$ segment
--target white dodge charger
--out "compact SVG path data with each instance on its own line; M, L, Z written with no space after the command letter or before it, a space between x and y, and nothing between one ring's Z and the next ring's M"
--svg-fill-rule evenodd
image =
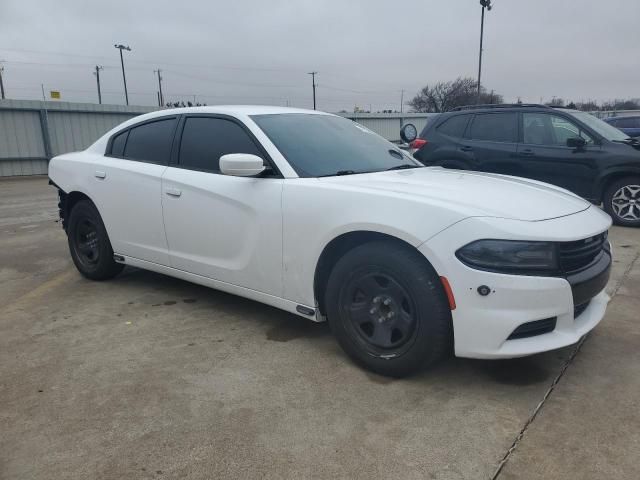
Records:
M320 112L276 107L223 106L165 110L136 117L113 129L84 151L61 155L51 160L48 175L59 191L60 213L74 264L84 276L98 281L114 277L127 265L152 270L262 302L315 321L327 320L342 347L357 363L385 375L402 376L435 361L453 348L457 356L479 358L513 358L574 344L603 318L608 300L605 290L612 259L607 234L611 219L598 208L561 188L513 177L424 167L394 145L351 120Z

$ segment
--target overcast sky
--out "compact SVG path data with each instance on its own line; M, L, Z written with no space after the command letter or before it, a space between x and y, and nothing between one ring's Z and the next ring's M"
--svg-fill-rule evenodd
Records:
M352 110L355 105L367 109L399 109L402 88L407 101L425 84L465 76L476 77L481 8L477 0L184 0L180 1L0 0L0 60L4 60L4 83L8 98L41 98L40 84L47 90L60 90L64 101L98 101L93 66L104 65L101 77L104 103L124 103L122 78L116 42L131 46L132 52L124 52L130 104L152 105L156 102L157 80L153 71L161 67L166 100L195 100L209 104L256 103L311 107L311 70L317 71L318 108L329 111ZM576 100L640 97L640 0L494 0L494 9L486 14L482 84L511 100L538 102L556 96Z

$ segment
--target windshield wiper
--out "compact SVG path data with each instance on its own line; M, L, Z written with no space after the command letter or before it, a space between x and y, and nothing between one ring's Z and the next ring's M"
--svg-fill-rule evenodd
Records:
M318 176L321 177L340 176L356 174L361 173L367 173L365 172L359 172L352 170L348 169L350 170L340 170L336 172Z
M416 168L420 168L420 166L419 165L409 164L401 164L403 165L398 165L387 169L384 171L400 170Z

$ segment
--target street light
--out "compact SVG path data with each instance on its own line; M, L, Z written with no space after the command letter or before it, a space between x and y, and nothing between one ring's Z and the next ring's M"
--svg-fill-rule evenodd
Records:
M126 105L129 105L128 95L127 88L125 72L123 60L123 56L122 51L124 50L131 51L131 48L129 46L125 46L121 44L115 44L114 46L115 48L120 50L120 55L122 71L125 95Z
M491 0L479 0L482 7L481 22L480 42L479 57L478 77L477 86L477 103L480 103L481 85L481 70L482 62L483 40L483 30L484 22L485 8L489 11L492 9Z

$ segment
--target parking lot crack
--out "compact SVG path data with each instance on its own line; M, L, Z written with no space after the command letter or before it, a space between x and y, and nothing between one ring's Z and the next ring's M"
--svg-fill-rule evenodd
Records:
M554 379L542 398L526 421L524 425L507 451L501 460L490 480L496 480L500 475L504 467L523 439L525 434L540 412L569 367L579 352L589 336L589 333L582 337L562 366L558 374ZM638 251L613 288L611 295L612 300L617 294L619 290L626 280L640 257L640 253Z

